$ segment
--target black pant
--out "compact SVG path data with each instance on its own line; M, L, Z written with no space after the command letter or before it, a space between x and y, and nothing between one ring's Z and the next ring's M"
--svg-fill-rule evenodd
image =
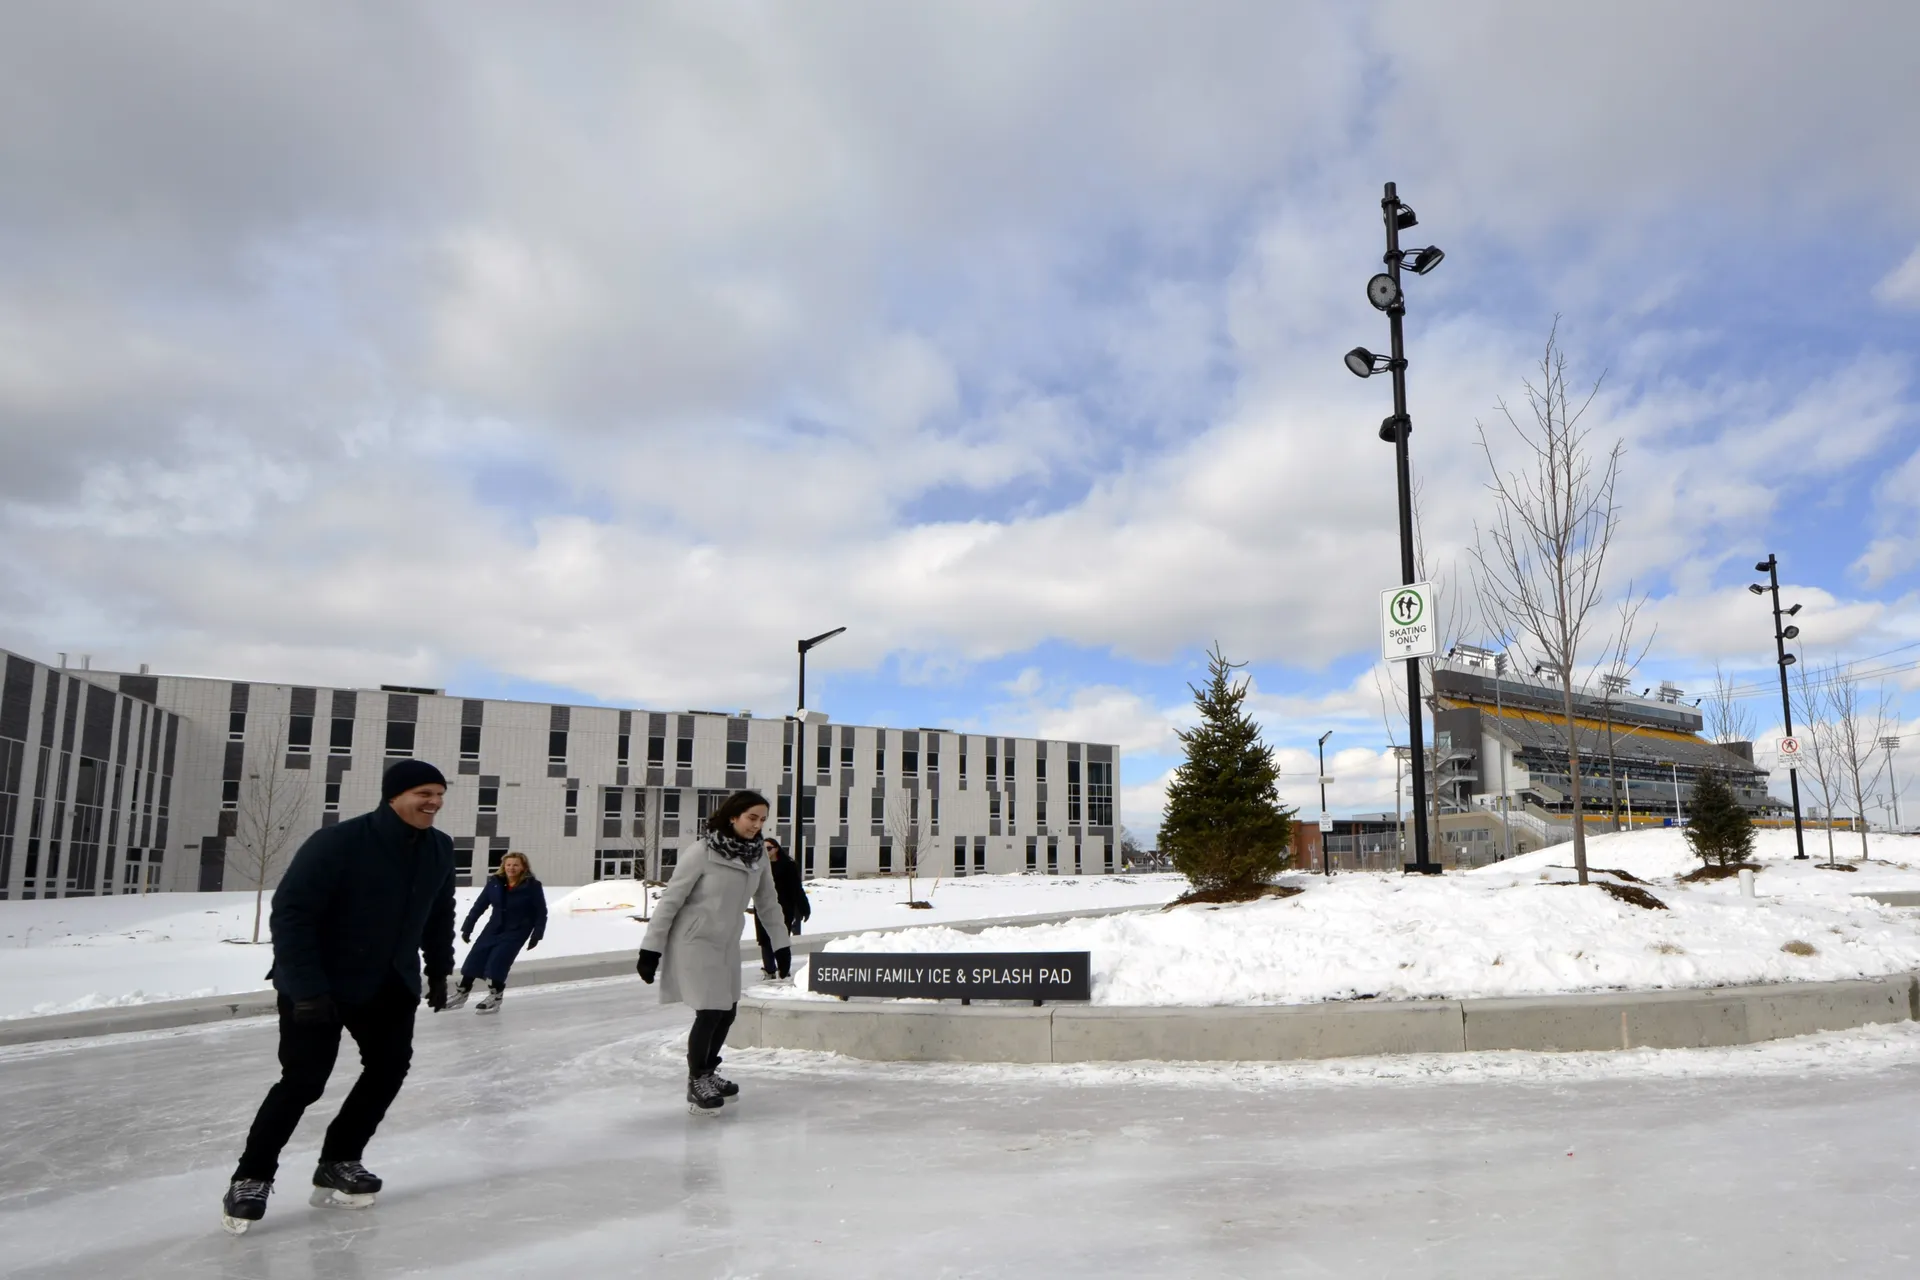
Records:
M723 1010L702 1009L697 1011L689 1036L688 1047L689 1078L693 1080L716 1071L722 1060L720 1054L737 1011L736 1005Z
M770 936L761 922L755 918L755 933L762 957L762 972L772 973L776 971L776 962ZM788 932L792 936L798 936L801 931L799 921L787 921Z
M360 1051L362 1071L324 1137L320 1161L359 1160L403 1082L410 1065L417 999L397 978L392 978L366 1003L339 1005L340 1021L305 1025L294 1020L291 1000L283 994L279 999L279 1058L283 1075L269 1091L255 1118L234 1177L273 1180L280 1155L307 1107L321 1097L337 1057L342 1027L352 1035Z

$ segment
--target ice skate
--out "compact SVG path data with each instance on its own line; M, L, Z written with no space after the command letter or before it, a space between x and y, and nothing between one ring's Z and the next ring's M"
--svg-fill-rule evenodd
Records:
M690 1114L711 1116L717 1115L725 1100L722 1092L713 1075L705 1075L689 1081L687 1093Z
M264 1180L235 1178L223 1198L223 1228L235 1236L245 1234L251 1225L263 1218L268 1196L272 1189L272 1181Z
M492 986L488 992L475 1006L476 1014L489 1014L498 1012L504 999L504 987Z
M445 1012L456 1010L466 1005L471 993L471 987L463 983L450 993L444 1007Z
M707 1079L711 1081L722 1098L729 1100L736 1098L740 1092L739 1086L725 1077L718 1076L717 1072L708 1074Z
M323 1161L316 1168L313 1178L313 1190L308 1201L313 1207L363 1209L372 1206L383 1184L381 1179L371 1173L358 1161Z

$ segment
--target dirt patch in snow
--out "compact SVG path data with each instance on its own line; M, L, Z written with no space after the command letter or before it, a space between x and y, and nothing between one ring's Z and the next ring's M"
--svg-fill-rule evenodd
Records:
M1636 886L1599 882L1598 887L1616 899L1644 909L1655 910L1668 910L1667 904L1649 892Z
M1301 894L1305 890L1296 886L1266 884L1247 889L1243 888L1204 890L1194 890L1182 895L1161 910L1168 911L1183 905L1216 904L1220 905L1250 902L1268 898L1283 899Z
M1704 865L1677 878L1680 883L1690 883L1712 881L1736 877L1740 870L1750 870L1758 872L1764 869L1760 864L1749 862L1742 862L1722 865L1712 864Z

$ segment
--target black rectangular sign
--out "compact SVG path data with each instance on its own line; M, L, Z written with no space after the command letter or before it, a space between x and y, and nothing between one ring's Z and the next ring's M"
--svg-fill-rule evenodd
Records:
M808 985L812 992L841 996L940 999L984 999L1050 1001L1091 1001L1090 952L905 954L831 951L815 953L809 960Z

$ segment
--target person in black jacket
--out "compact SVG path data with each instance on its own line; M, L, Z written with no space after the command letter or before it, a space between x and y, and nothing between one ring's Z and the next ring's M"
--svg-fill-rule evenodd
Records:
M783 917L790 935L799 936L802 923L810 917L810 904L805 891L801 871L792 858L785 855L784 850L777 840L768 839L765 844ZM776 952L764 927L756 919L755 930L762 957L762 973L767 978L788 978L790 964L778 964Z
M272 898L273 969L268 973L278 993L280 1077L259 1108L223 1202L223 1224L237 1235L263 1216L282 1150L306 1108L321 1097L337 1055L342 1028L352 1035L361 1054L362 1072L325 1135L309 1201L316 1206L368 1208L383 1184L360 1163L364 1150L401 1086L410 1065L415 1012L422 999L422 963L425 959L425 1002L437 1012L445 1006L453 962L454 868L452 841L432 826L447 791L444 775L427 762L406 759L389 767L382 780L383 803L372 812L315 832L297 851Z
M508 852L475 900L462 925L461 940L472 943L472 931L482 912L492 912L487 924L461 964L461 981L446 1003L449 1010L463 1007L477 978L486 977L490 991L476 1006L476 1013L489 1014L500 1008L509 971L523 945L529 952L540 943L547 920L547 908L541 883L532 875L529 860L521 852Z

